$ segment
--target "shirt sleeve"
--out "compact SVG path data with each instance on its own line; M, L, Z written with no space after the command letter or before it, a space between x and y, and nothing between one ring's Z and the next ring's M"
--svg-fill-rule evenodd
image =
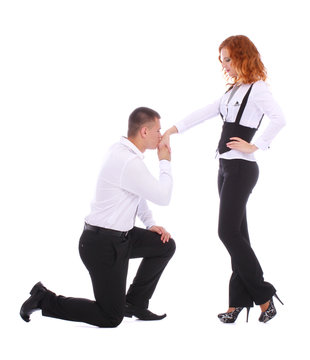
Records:
M160 172L158 180L151 174L141 159L137 157L135 157L127 163L123 172L121 179L121 187L126 190L154 203L160 205L168 205L171 198L173 182L171 172L171 166L170 161L162 160L159 162Z
M272 141L276 136L280 130L284 127L286 123L284 115L280 107L274 99L267 85L261 80L255 90L255 103L258 108L268 117L270 121L268 125L263 132L253 143L260 149L264 150L268 149Z
M144 224L146 227L148 229L154 225L155 225L155 222L152 216L152 213L148 206L146 201L145 199L141 199L137 210L137 215Z
M204 107L198 110L197 110L190 114L182 120L176 123L175 125L177 128L179 133L181 133L207 120L216 116L220 113L220 106L221 98L215 101L215 102Z

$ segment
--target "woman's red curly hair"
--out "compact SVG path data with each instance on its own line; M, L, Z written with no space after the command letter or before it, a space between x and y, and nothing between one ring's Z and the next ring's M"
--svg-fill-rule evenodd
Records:
M229 37L223 41L219 47L219 54L223 48L226 48L229 52L230 57L234 68L238 76L232 81L242 83L252 83L261 80L265 81L267 77L267 72L265 67L261 60L260 54L255 46L251 40L247 37L243 35L238 35ZM221 61L220 55L219 60Z

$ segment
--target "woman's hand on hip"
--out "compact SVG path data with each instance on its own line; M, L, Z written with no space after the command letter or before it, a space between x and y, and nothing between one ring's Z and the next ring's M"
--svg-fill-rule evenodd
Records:
M250 154L251 153L252 153L259 149L253 144L249 143L242 139L238 137L232 137L230 142L226 143L226 146L231 149L240 151L241 152Z

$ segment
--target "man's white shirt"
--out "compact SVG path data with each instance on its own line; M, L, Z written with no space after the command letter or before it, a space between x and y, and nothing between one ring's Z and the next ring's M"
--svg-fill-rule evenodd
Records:
M164 160L159 161L159 168L160 170L159 179L156 179L149 171L143 161L144 156L138 148L130 141L126 138L122 137L119 143L114 144L109 151L100 172L94 198L91 204L91 212L85 219L86 223L96 226L122 231L128 231L134 227L136 215L138 216L147 228L155 225L151 212L147 204L147 200L159 205L167 205L170 201L172 190L172 183L171 166L170 161Z

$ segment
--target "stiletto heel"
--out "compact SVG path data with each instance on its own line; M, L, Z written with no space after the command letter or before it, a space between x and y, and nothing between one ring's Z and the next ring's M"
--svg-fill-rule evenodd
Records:
M250 310L250 307L247 307L247 313L246 322L248 323L249 314Z
M218 318L224 323L234 323L238 317L240 313L243 309L243 307L236 307L234 311L223 313L218 314ZM246 320L248 323L248 318L250 309L251 308L247 307L247 316Z
M269 302L269 305L266 311L262 312L259 318L259 321L262 322L266 323L267 322L276 316L277 312L273 302L273 298L271 298ZM284 305L282 301L281 301L277 295L278 294L274 294L274 295L281 304Z
M274 295L281 304L284 305L284 304L277 295L276 292Z

